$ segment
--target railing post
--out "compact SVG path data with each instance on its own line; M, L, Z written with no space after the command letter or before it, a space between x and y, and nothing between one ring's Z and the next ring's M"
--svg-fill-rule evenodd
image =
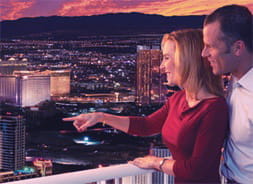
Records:
M120 184L120 179L119 178L115 178L114 180L114 184Z

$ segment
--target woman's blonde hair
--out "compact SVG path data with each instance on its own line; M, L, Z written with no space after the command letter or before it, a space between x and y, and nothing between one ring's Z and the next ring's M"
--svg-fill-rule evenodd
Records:
M223 96L223 86L221 80L221 76L216 76L212 73L212 69L208 61L204 58L202 58L201 53L204 46L203 41L203 37L202 30L198 29L187 29L175 31L169 34L164 34L162 41L162 48L166 42L166 41L170 40L174 42L176 46L175 53L175 65L177 78L180 86L187 90L191 97L197 98L197 94L200 88L203 87L210 93L219 96Z

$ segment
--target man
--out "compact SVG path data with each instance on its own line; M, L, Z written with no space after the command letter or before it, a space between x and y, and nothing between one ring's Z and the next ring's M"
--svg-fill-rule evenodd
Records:
M252 13L245 7L237 5L230 5L219 8L205 18L203 31L205 47L202 52L202 56L208 58L214 74L220 75L221 74L231 73L232 75L231 86L228 97L228 102L230 109L230 134L227 140L224 153L224 163L221 169L222 174L227 178L228 183L253 183L253 62L252 17Z

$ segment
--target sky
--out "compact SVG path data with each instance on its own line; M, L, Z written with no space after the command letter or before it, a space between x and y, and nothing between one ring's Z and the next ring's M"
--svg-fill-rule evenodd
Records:
M203 15L211 13L215 9L224 5L231 4L238 4L247 6L253 13L253 0L0 0L0 20L13 20L25 17L29 17L50 16L54 15L63 16L82 16L104 14L108 13L131 12L139 12L147 14L158 14L166 16L180 15Z

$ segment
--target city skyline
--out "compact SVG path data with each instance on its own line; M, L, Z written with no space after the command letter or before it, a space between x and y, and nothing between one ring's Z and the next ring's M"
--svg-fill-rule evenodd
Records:
M203 15L208 14L215 9L222 6L229 4L238 4L246 6L253 12L253 4L251 0L233 0L229 1L229 3L225 0L220 0L212 4L207 0L195 0L194 3L190 0L175 0L171 1L163 0L99 0L53 0L1 0L0 5L0 20L13 20L25 17L52 16L52 15L63 16L83 16L96 15L110 13L118 13L122 12L126 13L133 12L138 12L148 14L157 14L166 16L170 16L197 15Z

